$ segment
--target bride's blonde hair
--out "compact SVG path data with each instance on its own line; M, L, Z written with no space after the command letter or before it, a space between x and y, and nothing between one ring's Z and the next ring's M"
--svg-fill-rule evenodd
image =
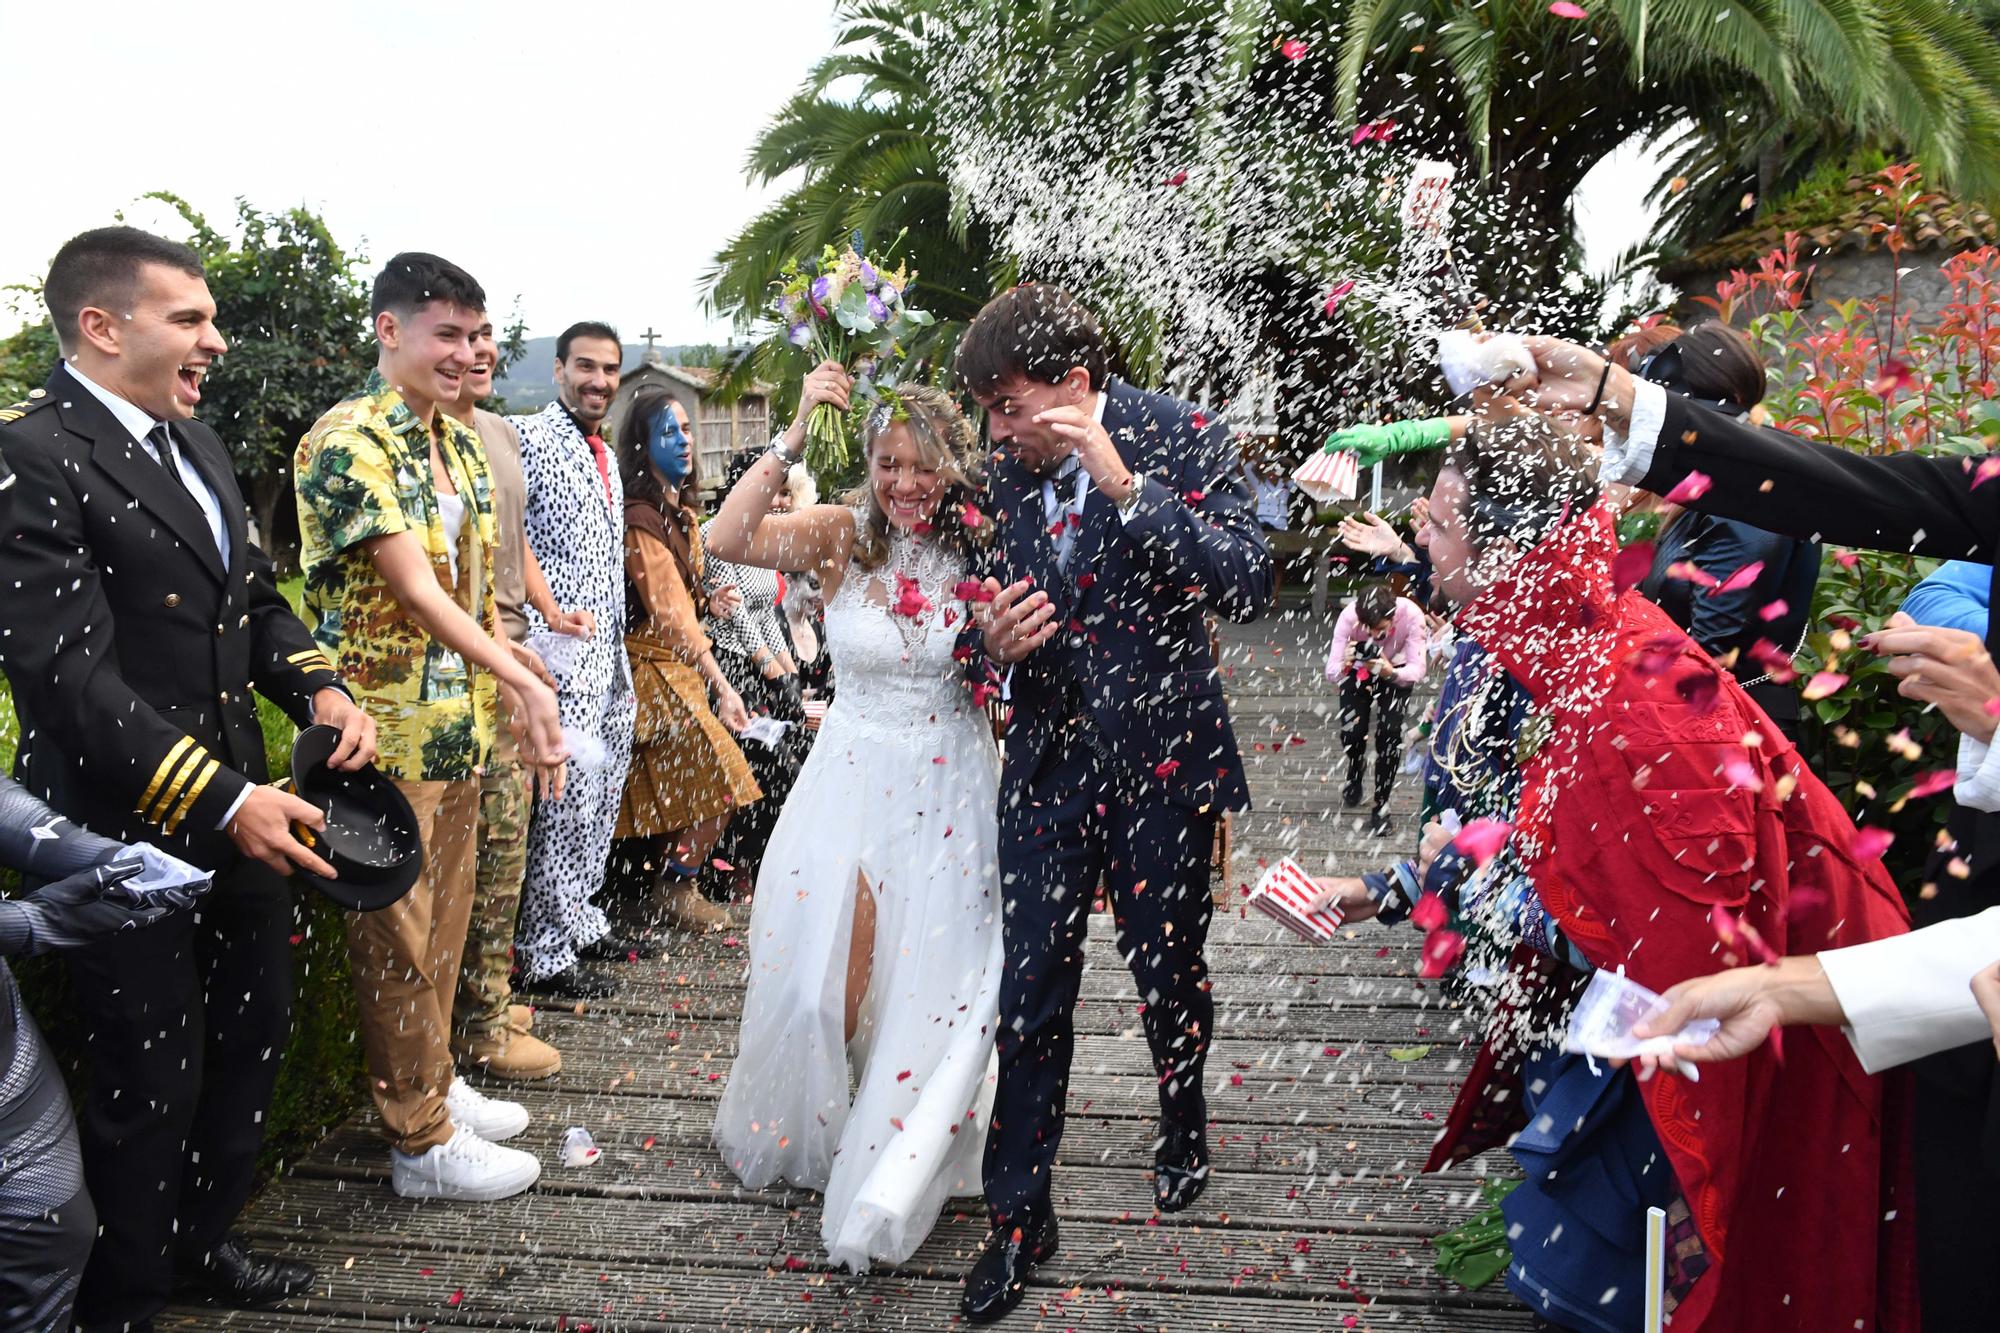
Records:
M903 423L916 446L922 466L935 469L944 487L931 522L936 540L961 555L969 556L992 540L992 520L984 511L983 461L974 427L951 395L930 384L910 384L887 390L865 419L863 431L864 458L870 458L881 436L894 425ZM857 527L852 558L864 569L878 569L888 558L889 523L870 481L865 481L846 497L847 503L863 508L863 520ZM965 522L968 503L981 513L975 526Z

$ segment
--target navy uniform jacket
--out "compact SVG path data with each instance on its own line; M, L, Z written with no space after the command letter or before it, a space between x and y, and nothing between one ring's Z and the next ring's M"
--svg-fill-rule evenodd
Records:
M1249 622L1270 599L1273 563L1225 429L1219 423L1196 424L1197 410L1185 402L1109 380L1103 423L1127 467L1144 476L1136 513L1122 522L1112 501L1091 488L1066 571L1058 569L1041 480L1002 452L988 479L998 536L992 573L1005 584L1028 576L1056 602L1058 633L1012 671L1004 785L1025 784L1078 699L1113 753L1139 780L1160 783L1169 799L1193 809L1218 811L1248 806L1249 792L1209 641L1208 615Z
M198 420L171 423L182 453L214 490L230 532L230 561L226 569L205 518L192 498L65 367L57 366L43 390L0 415L0 451L20 478L0 545L0 584L7 592L0 623L0 665L9 680L21 728L17 777L56 809L110 838L153 843L206 868L219 869L235 852L218 823L247 785L266 780L265 750L252 692L268 696L302 725L309 721L311 696L339 679L276 587L269 559L247 541L242 498L219 437Z

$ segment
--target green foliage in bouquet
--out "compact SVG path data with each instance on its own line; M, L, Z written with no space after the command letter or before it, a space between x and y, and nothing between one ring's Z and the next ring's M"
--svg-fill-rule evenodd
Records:
M780 325L773 338L805 352L812 364L831 359L840 363L856 380L847 416L827 404L818 404L807 419L806 464L817 477L835 476L846 470L855 458L853 413L866 413L884 391L895 387L908 371L907 348L913 336L936 321L928 312L908 307L903 296L913 276L901 265L890 271L886 255L879 259L866 256L859 231L844 248L825 246L816 261L789 261L782 272L772 312Z

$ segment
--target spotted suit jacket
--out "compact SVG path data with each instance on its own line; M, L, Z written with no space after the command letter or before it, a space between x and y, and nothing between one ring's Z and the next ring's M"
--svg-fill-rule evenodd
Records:
M229 529L230 558L226 568L198 505L87 389L59 365L42 389L0 414L0 452L19 478L0 533L0 665L10 684L21 730L15 776L68 817L119 841L145 840L210 869L224 869L236 853L219 823L247 786L267 780L264 742L253 696L262 693L302 726L310 722L310 698L339 679L276 586L271 563L248 539L242 498L220 438L199 420L173 423L181 452L214 491Z
M596 634L573 660L553 667L561 692L584 697L630 691L630 672L622 638L625 610L622 483L615 456L608 457L609 504L606 498L607 479L598 471L588 440L559 400L540 413L507 418L518 429L526 494L525 523L527 537L557 605L566 610L588 609L596 619ZM531 606L524 608L533 633L548 628L539 613Z

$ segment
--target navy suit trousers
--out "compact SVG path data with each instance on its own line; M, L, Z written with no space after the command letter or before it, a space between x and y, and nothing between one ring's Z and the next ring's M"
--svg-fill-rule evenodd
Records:
M1142 1020L1157 1074L1162 1118L1199 1135L1206 1128L1203 1064L1212 1038L1214 1008L1202 951L1213 911L1208 878L1216 816L1176 804L1092 745L1096 737L1075 726L1049 744L1032 779L1002 790L999 837L1006 960L1000 995L998 1041L999 1079L984 1165L985 1195L996 1226L1044 1215L1051 1208L1050 1175L1063 1131L1088 917L1100 880L1109 894L1117 947L1137 982Z

